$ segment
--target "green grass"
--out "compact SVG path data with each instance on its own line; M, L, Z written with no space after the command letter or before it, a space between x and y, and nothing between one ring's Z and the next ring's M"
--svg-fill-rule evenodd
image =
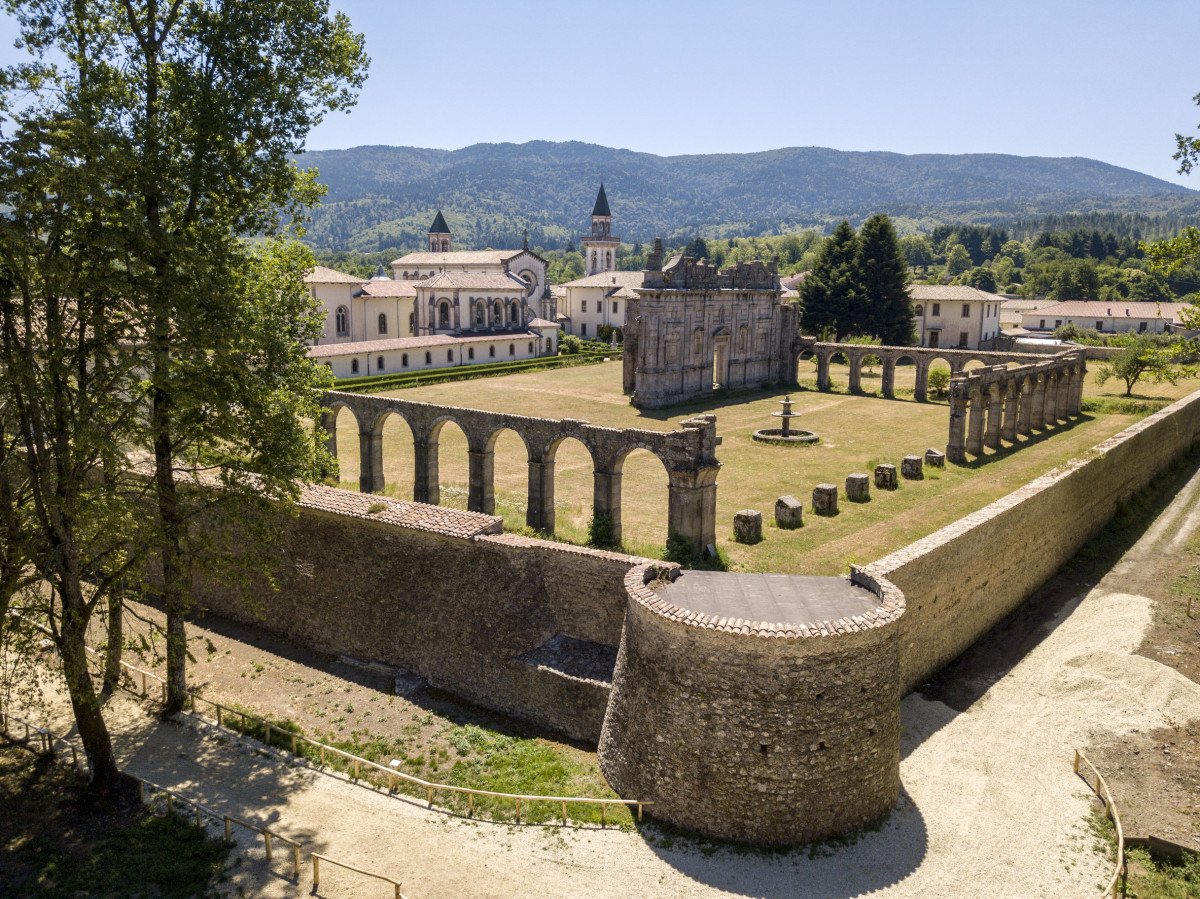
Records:
M1143 416L1200 385L1196 380L1149 386L1131 401L1089 382L1085 395L1095 411L1070 426L1025 440L1020 450L987 451L987 464L952 465L921 482L903 482L896 492L872 491L871 503L844 504L840 515L826 519L811 514L810 493L818 482L844 485L845 477L932 447L945 448L949 415L945 402L921 403L847 394L845 366L833 366L833 392L792 391L798 426L818 432L821 444L802 448L765 446L751 441L751 431L769 424L785 392L773 389L716 395L700 403L641 413L621 393L621 363L612 363L413 388L397 395L420 401L555 418L579 418L604 426L664 430L697 413L715 412L721 437L717 522L717 540L730 570L823 574L843 574L849 565L879 558L983 506L1089 449ZM639 555L662 556L666 541L667 479L662 463L645 451L635 451L626 461L623 477L623 547ZM560 447L556 462L556 537L586 545L592 512L592 462L582 445L569 439ZM496 511L510 531L526 527L527 451L518 436L506 430L497 440L495 460ZM443 506L467 507L467 453L465 436L449 424L441 434L440 467ZM393 415L384 428L384 464L389 496L412 498L412 446L407 427ZM358 476L356 429L347 410L340 417L341 484L355 490ZM751 547L732 541L732 515L744 507L764 511L764 541ZM808 507L803 528L787 531L773 527L774 501L782 494L795 495ZM914 368L904 365L897 370L897 392L911 391ZM816 386L811 363L802 363L801 382Z
M1200 899L1200 854L1189 854L1183 863L1178 865L1155 862L1144 849L1130 849L1127 853L1130 872L1126 895L1135 899Z
M83 784L68 767L14 748L0 749L0 897L146 897L173 899L215 895L215 886L224 871L229 845L211 838L183 817L155 815L140 807L111 807L92 805L83 797Z

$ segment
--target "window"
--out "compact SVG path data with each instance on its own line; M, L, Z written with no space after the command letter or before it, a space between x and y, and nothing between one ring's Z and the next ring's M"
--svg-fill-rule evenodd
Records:
M517 302L513 301L510 305L510 323L519 323L521 318L519 306Z
M432 361L432 354L429 352L425 352L425 362L428 366Z
M481 302L477 304L476 303L475 322L477 326L481 326L485 325L485 309L484 304Z
M924 312L923 311L923 305L917 305L914 310L916 316L923 316Z
M694 333L693 348L694 354L698 356L702 352L703 340L703 332L697 329Z
M454 362L453 350L448 350L447 355L447 362Z
M439 327L448 328L450 324L450 307L448 302L442 302L439 306L438 318L439 322Z
M1042 319L1040 320L1039 321L1039 328L1041 329L1045 329L1046 325L1046 320Z
M970 318L970 305L969 303L962 304L962 309L961 316Z
M511 356L515 356L515 344L510 343L509 348L509 355Z
M587 327L586 323L582 323L580 327L580 336L587 336Z
M377 370L382 371L385 365L385 360L383 355L377 357Z
M495 356L495 347L496 346L493 345L489 346L489 357L494 358Z
M1103 330L1103 322L1101 321L1097 321L1096 324L1096 330L1099 331Z
M388 330L387 315L381 312L378 317L378 334L387 334Z
M409 313L409 327L410 333L415 334L416 330L415 321L415 313Z
M468 348L468 360L474 360L475 356L475 351L473 347Z
M1054 326L1057 330L1062 324L1062 320L1055 320L1055 324Z
M959 343L959 347L966 347L968 342L968 333L964 331L965 332L960 332Z
M351 361L351 374L358 374L360 369L359 362L356 358Z
M533 343L531 340L528 344L528 346L527 350L529 353L533 353Z
M613 260L612 257L612 250L608 250L606 253L606 266L611 269Z
M349 313L347 307L343 306L339 306L336 311L335 318L336 336L348 336L349 332L348 319L349 321Z
M618 301L613 301L612 306L612 312L614 315L618 314L619 306Z
M580 309L581 313L586 312L587 310L587 300L582 300L580 304Z
M1139 333L1145 332L1147 327L1147 323L1145 321L1141 321L1138 328Z
M402 354L402 367L408 367L409 361L408 354Z
M940 303L933 303L932 307L931 316L940 316Z

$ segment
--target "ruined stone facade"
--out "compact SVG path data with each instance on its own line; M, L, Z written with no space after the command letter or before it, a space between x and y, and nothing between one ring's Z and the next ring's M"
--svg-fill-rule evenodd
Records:
M629 301L624 334L624 391L638 408L659 408L709 395L715 389L741 389L774 385L795 386L799 353L799 307L781 300L781 289L775 266L759 262L743 263L722 272L703 261L681 255L662 265L662 241L656 241L640 288L635 288L636 298Z

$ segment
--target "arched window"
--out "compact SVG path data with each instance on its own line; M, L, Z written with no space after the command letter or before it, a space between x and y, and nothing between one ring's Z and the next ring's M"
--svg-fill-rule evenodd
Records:
M529 353L533 353L533 343L531 340L528 344L528 346L527 350Z
M336 336L348 336L349 332L349 312L346 306L339 306L336 311L335 318Z
M509 350L510 357L511 356L515 356L515 344L510 343Z
M489 356L494 358L495 356L495 347L496 346L493 345L489 346Z
M409 361L408 354L402 354L402 367L408 367Z
M486 310L483 301L478 301L475 305L475 324L480 327L485 325Z
M520 322L520 315L518 303L514 300L510 306L510 322L515 324Z
M409 313L409 327L410 333L415 334L416 330L416 324L415 326L416 318L415 313Z
M447 362L453 362L454 360L453 350L451 349L447 351Z
M377 370L383 371L385 364L384 356L377 356Z
M388 330L387 315L381 312L378 317L378 330L379 334L387 334Z
M427 365L432 363L432 356L430 352L425 352L425 362Z
M475 357L475 351L473 347L468 348L468 358L472 361Z
M611 249L606 252L606 266L611 268L613 260L613 255Z
M702 352L703 338L703 334L701 330L697 329L694 333L694 352L697 356Z
M358 374L360 369L359 363L358 359L351 359L351 374Z
M443 301L439 306L438 317L439 327L446 328L450 327L450 306L448 302Z
M504 308L502 303L498 300L494 303L493 312L493 327L501 327L504 323Z

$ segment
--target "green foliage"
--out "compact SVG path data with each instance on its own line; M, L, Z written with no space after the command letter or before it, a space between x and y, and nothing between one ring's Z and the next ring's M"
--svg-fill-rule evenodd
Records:
M948 276L955 277L964 273L970 268L972 261L970 254L962 244L955 242L950 247L947 253L945 271Z
M831 329L839 338L853 332L863 288L857 265L858 241L854 230L847 221L842 221L822 248L811 272L802 284L800 294L804 308L802 327L809 333L821 333Z
M991 269L983 266L978 266L963 274L958 280L979 290L994 293L998 288L996 276Z
M948 390L951 377L951 372L947 369L941 366L930 369L927 379L928 389L931 395L939 398L944 397L948 394Z
M615 535L614 524L612 516L604 513L597 513L590 519L588 529L588 544L595 547L604 548L614 548L619 545Z
M580 353L582 346L582 341L578 336L571 334L563 334L559 341L558 352L562 355L572 355Z
M1121 380L1126 384L1126 396L1131 396L1133 388L1139 381L1145 380L1157 383L1167 382L1173 384L1189 374L1189 369L1183 367L1176 362L1181 354L1181 347L1165 347L1151 335L1136 335L1126 340L1120 353L1100 365L1097 374L1097 383L1101 385L1113 378Z
M1173 157L1179 164L1179 172L1183 174L1191 173L1196 164L1200 161L1200 137L1192 135L1177 134L1175 136L1177 149ZM1200 106L1200 92L1194 96L1193 101Z
M676 537L670 537L667 542L662 558L667 561L679 564L682 568L691 570L724 571L728 568L727 562L719 549L715 557L696 549L690 541Z
M578 366L603 362L605 358L619 358L622 351L605 348L604 353L586 352L564 356L548 357L466 366L459 366L408 373L396 373L339 380L335 387L362 393L366 393L510 374Z
M895 229L888 215L876 214L868 219L860 229L855 264L862 287L862 303L854 327L855 333L877 335L884 345L903 346L913 343L915 328L915 316L907 290L908 278L906 263L901 253Z

